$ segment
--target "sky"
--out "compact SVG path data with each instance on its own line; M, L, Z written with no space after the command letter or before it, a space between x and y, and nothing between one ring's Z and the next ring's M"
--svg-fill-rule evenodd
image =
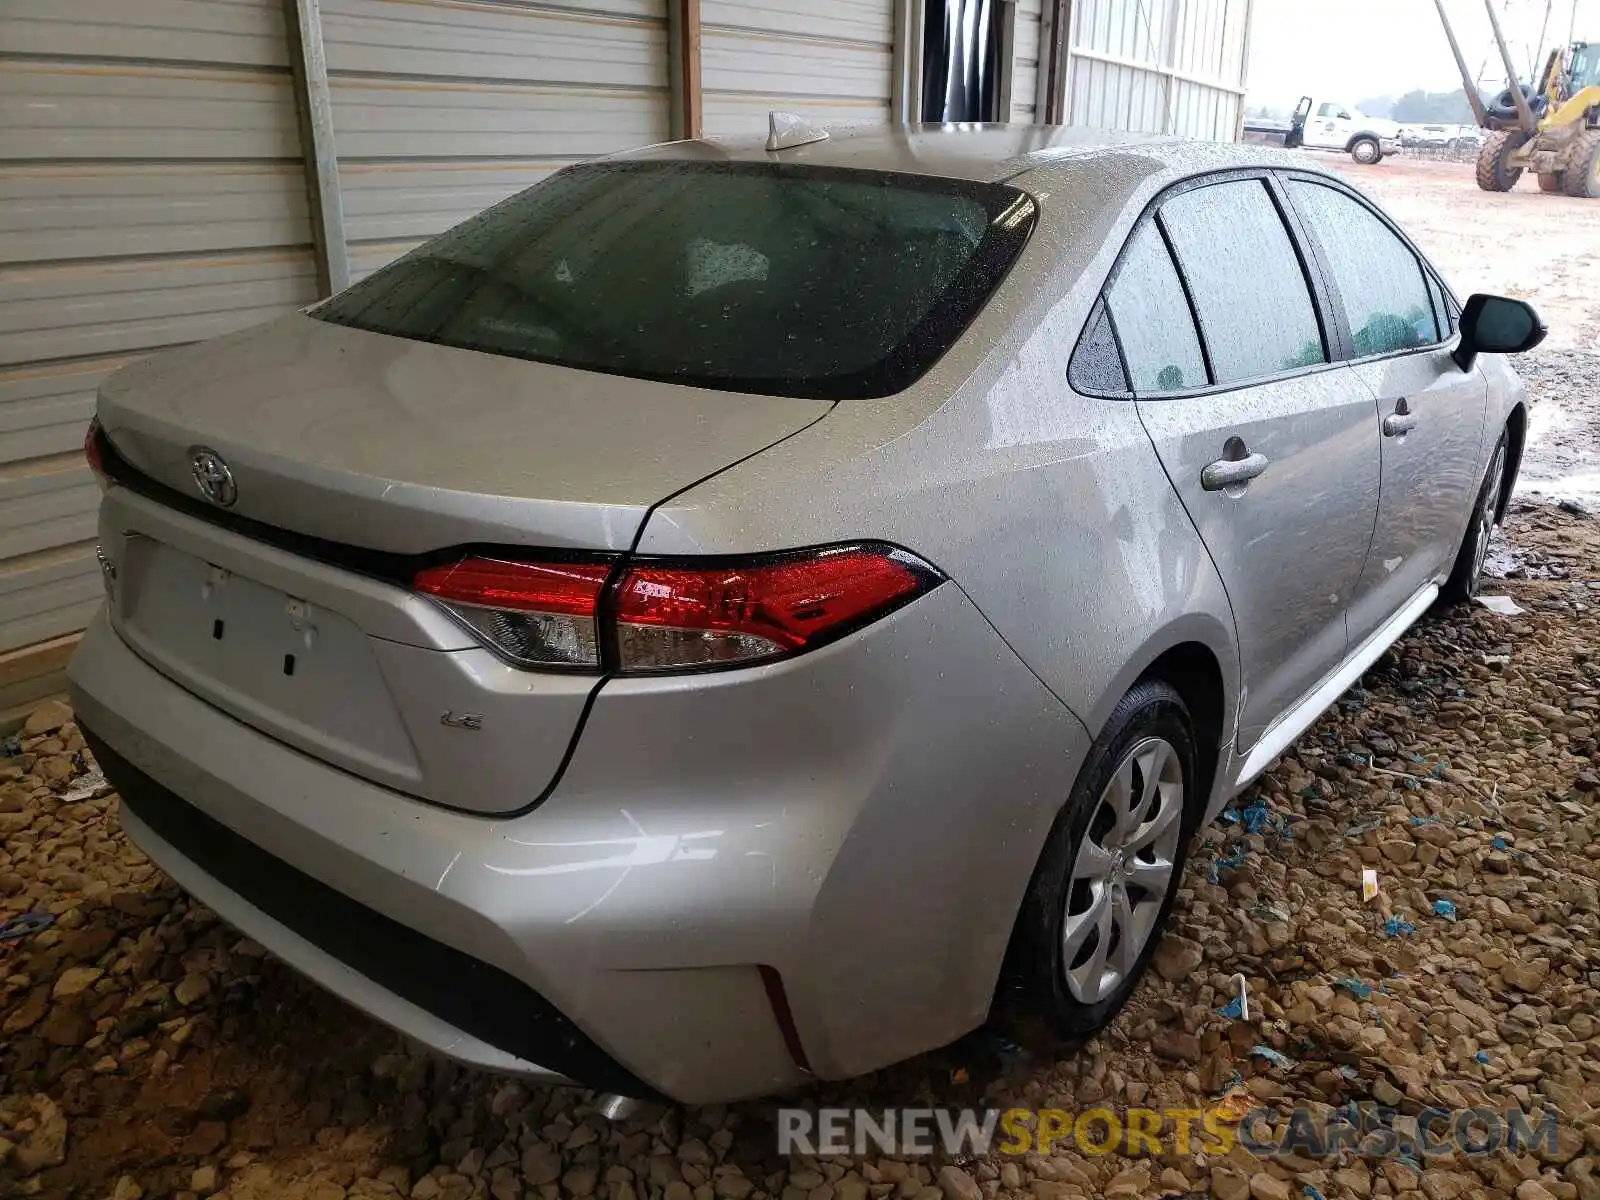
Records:
M1254 0L1247 102L1291 108L1302 94L1313 94L1352 103L1374 96L1399 95L1417 88L1434 91L1460 88L1460 80L1433 0ZM1576 40L1600 40L1600 0L1492 0L1516 65L1525 78L1548 7L1549 19L1544 43L1546 50L1565 40L1577 6ZM1470 69L1476 74L1489 56L1484 86L1504 87L1504 70L1498 63L1483 0L1443 0Z

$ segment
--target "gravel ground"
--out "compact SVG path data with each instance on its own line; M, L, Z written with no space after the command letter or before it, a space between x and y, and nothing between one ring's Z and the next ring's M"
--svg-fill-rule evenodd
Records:
M1501 194L1484 193L1476 187L1471 163L1430 162L1406 157L1386 159L1376 167L1359 167L1343 155L1315 155L1320 165L1339 173L1380 202L1437 266L1460 297L1478 291L1528 298L1539 308L1550 329L1550 348L1600 350L1600 292L1596 288L1596 258L1600 256L1600 203L1539 193L1535 178L1526 174L1514 191Z

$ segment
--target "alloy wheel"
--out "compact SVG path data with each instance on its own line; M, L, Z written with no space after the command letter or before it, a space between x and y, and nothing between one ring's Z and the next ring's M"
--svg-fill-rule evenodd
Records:
M1133 973L1157 925L1172 878L1182 832L1185 792L1182 762L1174 746L1160 737L1144 738L1125 753L1102 792L1075 856L1066 891L1066 910L1062 926L1062 965L1069 992L1081 1003L1094 1005L1116 991Z

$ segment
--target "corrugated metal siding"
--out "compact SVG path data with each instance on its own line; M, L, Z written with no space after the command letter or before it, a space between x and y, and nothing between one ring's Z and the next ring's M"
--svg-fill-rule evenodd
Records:
M894 5L888 0L812 0L802 5L783 0L701 0L704 131L711 136L765 131L768 111L781 108L823 123L886 123L891 117Z
M1009 119L1014 122L1030 124L1038 122L1039 74L1041 55L1042 0L1017 0L1012 54L1013 72L1011 111Z
M1203 139L1234 140L1240 110L1247 0L1078 0L1073 6L1068 83L1068 123L1152 132L1170 132Z
M97 494L79 450L95 389L106 372L149 351L236 329L316 298L310 227L279 0L8 0L0 17L0 653L82 629L98 604L100 589L92 552Z
M323 0L322 16L352 274L357 279L419 242L573 161L668 138L670 134L666 0L602 0L598 3L520 3L513 0Z

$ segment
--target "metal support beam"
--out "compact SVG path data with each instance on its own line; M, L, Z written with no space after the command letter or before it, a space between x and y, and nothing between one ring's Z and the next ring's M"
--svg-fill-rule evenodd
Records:
M998 72L996 112L992 119L997 122L1010 123L1015 87L1015 34L1017 18L1017 0L994 0L1000 7L997 55Z
M326 297L348 286L350 278L331 103L318 0L282 0L308 193L319 292Z
M1451 50L1462 78L1464 92L1480 127L1490 127L1490 121L1475 81L1470 72L1442 0L1434 0Z
M922 122L923 41L926 5L924 0L895 0L895 43L893 55L893 97L895 120L902 124L917 124Z
M1239 86L1243 89L1248 89L1248 74L1253 18L1253 10L1254 0L1244 0L1244 10L1240 66L1239 71ZM1239 95L1234 141L1240 143L1243 139L1247 91L1242 91ZM1224 31L1226 35L1227 23L1225 18Z
M1537 121L1526 98L1522 93L1519 79L1491 0L1484 0L1494 38L1507 73L1508 85L1523 131L1531 135L1537 131Z
M702 35L701 31L700 0L668 0L668 28L671 101L671 132L674 139L691 139L703 136Z
M1046 0L1042 13L1041 36L1040 93L1036 103L1036 116L1042 124L1064 124L1068 118L1067 78L1069 62L1068 48L1072 11L1072 0Z

